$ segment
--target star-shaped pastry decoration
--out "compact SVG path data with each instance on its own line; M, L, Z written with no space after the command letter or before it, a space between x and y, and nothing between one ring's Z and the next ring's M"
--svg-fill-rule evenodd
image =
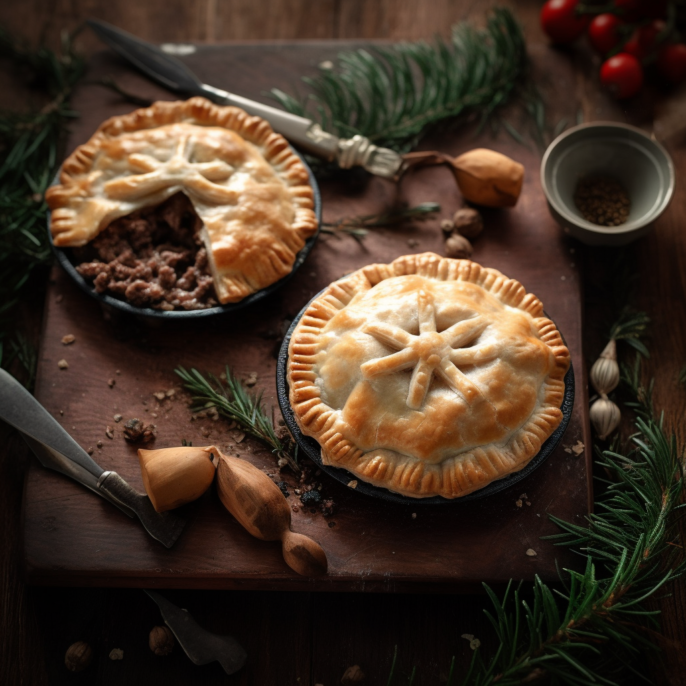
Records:
M135 153L128 156L128 162L131 170L141 173L111 180L104 184L104 191L109 198L126 201L135 201L171 186L181 186L206 203L212 205L236 204L239 193L215 182L226 181L235 170L232 166L220 160L204 163L191 162L194 144L191 135L180 136L174 155L168 161L162 161L153 156Z
M420 289L418 296L419 335L414 335L393 325L378 323L367 325L363 330L384 344L399 351L390 355L370 360L361 366L362 373L368 379L397 372L414 367L410 383L407 404L411 409L420 410L430 387L434 372L438 374L449 386L464 397L469 405L482 395L478 388L458 367L482 363L492 360L496 354L493 346L487 345L465 348L481 334L488 324L484 316L477 316L458 322L442 332L437 332L433 300L429 294Z

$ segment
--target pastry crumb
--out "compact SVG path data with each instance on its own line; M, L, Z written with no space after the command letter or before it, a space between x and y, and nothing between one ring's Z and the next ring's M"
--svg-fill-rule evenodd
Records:
M526 555L532 557L537 556L537 554L535 550L531 548L530 548L526 550Z
M115 372L115 376L116 374L117 376L121 374L120 370L117 369Z
M165 394L167 398L171 398L175 395L176 391L176 389L172 388L168 390L167 390Z
M91 455L94 453L94 449L92 446L88 448L87 451L88 454Z
M572 451L577 457L581 455L584 451L585 447L584 443L579 440L578 440L576 444L572 447Z
M115 379L114 378L110 378L107 383L108 383L109 388L113 388L116 383Z
M61 340L62 344L66 346L71 344L75 342L76 338L73 334L68 334L64 336L63 336Z
M123 660L124 655L124 651L121 649L115 648L110 651L109 655L109 659L114 660Z
M417 517L417 513L412 513L411 516L412 519L416 519Z
M115 414L113 417L114 421L117 423L119 423L123 418L124 417L120 414Z
M257 382L258 378L258 376L257 372L252 371L248 376L245 381L245 385L249 387L250 387L254 386Z
M105 432L106 436L110 439L113 439L114 437L114 433L112 427L108 426L107 427Z
M353 489L357 488L358 482L357 480L350 480L352 481L348 482L347 486Z
M60 370L66 370L70 367L66 359L62 359L57 363Z
M97 444L97 448L99 448L99 449L103 447L103 442L100 440L98 440L96 446Z
M157 392L153 393L153 395L158 401L162 401L167 397L165 391L159 391L161 392Z
M523 503L521 499L518 499L515 503L515 505L519 508L521 508L523 505Z

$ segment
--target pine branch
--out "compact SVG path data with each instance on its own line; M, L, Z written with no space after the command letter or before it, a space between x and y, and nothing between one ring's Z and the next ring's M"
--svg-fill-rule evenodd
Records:
M13 332L14 326L11 315L25 285L36 268L49 262L51 254L46 229L47 206L43 194L53 180L59 165L60 149L68 121L75 116L68 103L72 88L84 70L84 63L74 52L70 37L65 35L60 55L44 48L33 51L21 45L4 31L0 30L0 55L16 69L23 70L31 84L51 98L48 104L30 113L0 112L0 275L0 337L5 345L5 354L1 364L6 367L16 358L27 369L29 388L35 375L35 353L24 338Z
M451 41L436 39L431 44L423 41L346 52L338 55L338 68L320 68L319 76L303 79L312 92L304 98L294 97L274 88L271 94L286 111L316 119L324 129L346 137L361 133L377 144L400 151L409 151L429 126L448 118L478 116L484 123L496 110L519 94L523 94L526 107L542 126L544 117L542 103L531 90L523 87L529 65L523 33L510 11L497 7L481 31L464 22L454 28Z
M199 411L214 407L223 416L238 423L243 430L269 446L276 456L280 466L287 464L297 473L301 472L297 458L297 450L291 451L290 442L286 442L278 437L271 418L266 413L262 403L262 394L255 395L247 391L233 374L227 365L225 371L226 381L224 386L221 380L211 374L204 376L194 368L188 371L181 366L174 371L184 381L184 388L190 392L193 400L192 411Z
M599 463L611 477L605 492L597 498L595 512L587 517L587 524L583 526L551 517L563 533L548 537L583 554L587 560L584 573L566 569L565 590L552 589L537 578L534 583L533 602L525 600L520 588L513 591L510 583L502 601L486 586L495 613L486 612L501 645L488 663L475 655L463 685L510 684L530 683L547 679L560 684L623 684L625 668L641 676L634 664L643 650L655 650L652 634L658 612L645 610L644 603L667 584L686 573L686 561L679 540L679 519L683 508L684 476L675 437L665 435L661 420L653 416L652 405L639 381L640 359L637 355L637 363L628 374L628 386L634 393L634 404L642 409L635 422L637 432L632 438L633 447L624 455L612 450L602 451Z

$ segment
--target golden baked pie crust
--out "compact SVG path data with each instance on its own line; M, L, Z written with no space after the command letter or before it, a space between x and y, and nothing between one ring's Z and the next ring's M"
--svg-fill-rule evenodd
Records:
M249 116L237 107L219 107L201 97L179 102L159 102L126 115L114 117L103 123L87 143L78 147L63 163L59 183L45 193L51 213L51 231L56 246L83 246L115 219L145 207L156 205L180 190L188 195L204 225L203 232L218 298L223 303L236 302L290 273L297 254L317 228L313 191L306 168L281 135L275 133L264 119Z
M372 264L331 285L307 307L290 340L288 370L291 406L301 430L321 443L323 463L347 469L360 479L407 496L458 498L524 467L561 422L565 375L569 367L569 352L554 324L543 315L542 302L515 280L470 261L448 259L429 253L399 257L389 265Z

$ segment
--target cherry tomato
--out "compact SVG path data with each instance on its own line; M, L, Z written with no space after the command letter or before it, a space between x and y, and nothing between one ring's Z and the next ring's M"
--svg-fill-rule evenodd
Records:
M655 49L657 45L657 37L662 33L666 26L664 21L657 19L647 25L643 26L636 30L629 40L624 46L624 51L641 60L650 55Z
M545 32L555 43L564 44L572 42L582 34L588 25L590 19L588 15L577 15L576 10L579 0L549 0L543 5L540 16L541 26Z
M672 83L678 83L686 80L686 45L681 43L664 46L659 52L656 63L659 73L666 79Z
M619 53L605 61L601 67L600 72L600 80L610 91L616 98L621 99L630 97L636 94L640 89L643 82L643 71L639 62L634 56L627 53Z
M588 31L589 39L592 45L599 53L604 54L613 49L619 42L620 38L616 29L624 23L620 18L613 14L605 13L596 16L591 22Z

